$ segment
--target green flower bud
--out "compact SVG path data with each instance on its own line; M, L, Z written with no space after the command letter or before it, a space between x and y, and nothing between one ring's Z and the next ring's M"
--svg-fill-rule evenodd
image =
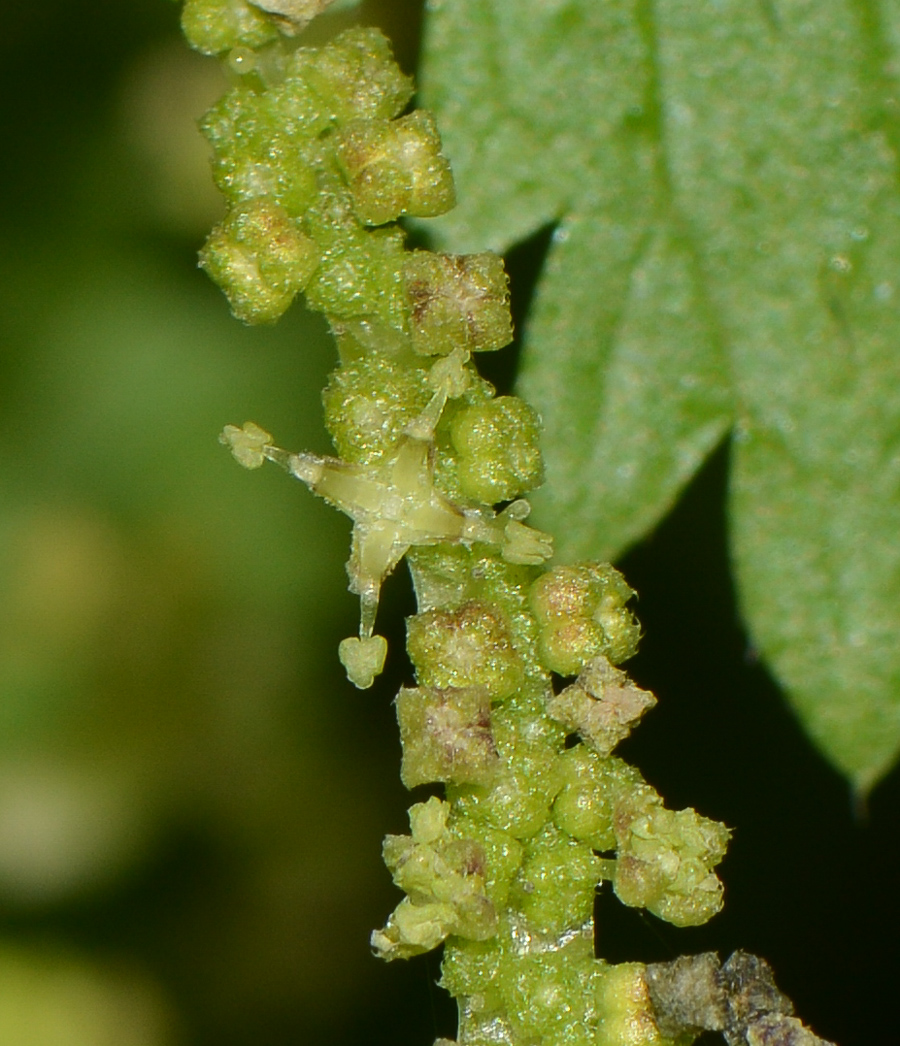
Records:
M361 227L353 213L345 187L331 183L329 192L321 192L316 206L307 214L304 224L307 232L319 245L322 256L321 263L306 288L306 298L310 307L325 314L334 321L355 320L363 317L379 321L401 332L407 324L407 311L403 295L402 270L404 254L403 233L391 226L369 230Z
M249 323L272 322L286 311L297 292L303 288L319 263L317 244L299 230L288 214L272 199L264 197L234 208L212 232L200 255L200 264L224 290L235 316Z
M323 395L326 425L340 457L346 461L368 465L381 461L393 453L406 428L424 409L431 397L426 374L422 369L403 366L393 360L380 356L368 354L347 363L332 373Z
M564 831L576 839L588 843L594 850L603 851L614 849L616 843L613 823L615 806L623 795L647 789L638 771L616 758L602 759L586 745L579 744L563 753L559 759L562 786L553 806L553 821Z
M537 672L534 654L537 644L537 625L527 605L527 592L537 572L533 567L505 562L500 553L480 545L468 550L464 545L427 547L412 549L409 558L419 606L425 608L434 606L457 607L471 599L497 605L504 613L513 643L525 662L527 671Z
M214 143L215 155L212 166L213 178L225 196L232 204L262 196L272 197L295 218L302 217L316 199L318 189L314 164L308 155L308 143L291 139L270 129L265 112L254 112L262 107L243 104L242 95L255 98L252 92L236 89L223 102L231 99L231 106L221 105L207 114L203 126L206 136ZM245 110L241 113L245 136L228 135L222 142L223 130L231 118L228 108Z
M597 1016L596 1000L605 965L594 959L592 938L589 932L573 932L558 939L539 937L514 919L493 938L483 942L452 939L446 943L441 985L460 1000L460 1042L474 1046L531 1042L554 1046L593 1046Z
M595 889L601 879L601 862L590 846L570 838L552 825L547 825L542 832L527 843L525 857L510 896L511 904L523 914L530 929L537 933L557 936L566 930L581 926L591 918Z
M406 787L412 788L419 784L441 781L446 782L489 784L497 768L498 758L491 732L489 695L485 689L476 687L461 689L402 688L395 701L403 750L401 778Z
M407 623L407 647L421 685L438 689L480 687L485 689L492 701L500 701L512 695L523 682L524 674L521 659L514 649L506 621L497 607L473 601L465 604L456 611L431 611L411 617Z
M538 712L534 706L540 704L540 697L533 701L521 693L513 701L492 712L492 733L503 766L491 788L452 789L451 793L456 807L463 815L486 822L521 839L531 838L550 821L550 807L562 784L560 769L560 754L564 741L564 731Z
M452 443L459 454L458 473L460 488L465 496L489 505L515 498L540 485L543 479L543 462L540 450L540 420L536 411L518 397L504 396L463 409L454 418L451 427Z
M489 252L475 255L450 255L414 250L407 255L404 265L406 292L412 315L412 337L414 350L425 355L446 355L457 347L472 351L485 351L499 349L510 343L513 337L509 300L508 281L501 258Z
M593 658L602 655L615 665L631 657L637 650L641 627L625 604L634 594L620 573L607 563L588 562L582 564L553 568L539 577L530 591L530 604L540 626L540 649L545 666L562 675L575 675Z
M356 120L344 126L335 138L338 163L351 191L356 214L364 224L380 225L404 215L427 217L443 214L455 205L455 195L449 163L441 152L441 143L432 114L419 109L408 116L395 120Z
M455 838L446 831L449 806L433 797L425 804L416 804L410 811L412 836L387 836L384 846L384 859L397 885L407 893L383 930L372 934L372 945L384 959L407 957L431 949L450 934L478 940L492 936L497 930L497 914L485 891L485 853L473 840Z
M731 832L720 823L701 816L691 808L675 812L666 809L658 796L645 794L624 800L617 806L614 821L619 854L615 866L614 889L620 900L627 905L646 908L664 920L679 926L701 925L722 908L722 884L711 869L723 858Z
M550 949L529 955L519 962L514 974L512 968L507 975L510 983L506 991L508 1020L517 1033L515 1042L530 1042L538 1035L542 1043L569 1046L595 1046L596 995L602 976L603 965L592 958L591 939L586 935L574 934L568 939L553 943Z
M486 894L499 912L507 908L510 885L521 864L524 852L522 844L511 834L465 817L455 816L451 829L458 838L473 840L483 850L485 857L484 873Z
M602 756L608 756L619 742L629 735L632 728L644 713L657 704L653 693L639 689L626 673L613 667L605 657L600 656L590 660L580 673L575 683L553 696L547 703L547 713L571 731L577 731Z
M285 88L290 92L289 82L298 78L317 95L318 108L332 123L343 124L358 118L391 120L404 109L413 95L413 82L396 65L388 39L378 29L357 27L341 33L328 45L320 49L300 48L294 53L285 71Z
M207 55L214 55L239 46L257 48L277 38L278 30L275 24L257 7L244 0L186 0L182 13L181 22L186 38L193 48Z
M667 1046L671 1041L661 1036L653 1016L653 1010L644 976L644 965L637 963L623 963L605 968L597 989L597 1010L601 1015L595 1041L596 1046Z

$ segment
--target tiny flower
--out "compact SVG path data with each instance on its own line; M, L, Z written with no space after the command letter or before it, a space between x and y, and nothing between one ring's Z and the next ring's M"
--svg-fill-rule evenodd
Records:
M588 562L582 564L552 568L536 580L530 592L530 604L540 627L540 646L544 661L548 668L562 675L575 675L594 657L603 656L616 665L636 653L640 627L625 603L635 594L617 570L605 563Z

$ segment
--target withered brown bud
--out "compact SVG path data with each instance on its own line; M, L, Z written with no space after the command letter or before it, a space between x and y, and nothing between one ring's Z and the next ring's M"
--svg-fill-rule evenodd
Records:
M403 752L401 778L408 789L427 782L445 782L490 784L499 759L491 732L490 695L484 687L440 688L401 688L396 701Z
M671 962L647 965L644 975L656 1022L661 1033L670 1039L683 1034L696 1035L704 1031L721 1031L728 1046L835 1046L818 1037L793 1016L794 1008L791 1002L776 986L771 968L765 960L743 951L737 951L722 965L714 952L679 958Z

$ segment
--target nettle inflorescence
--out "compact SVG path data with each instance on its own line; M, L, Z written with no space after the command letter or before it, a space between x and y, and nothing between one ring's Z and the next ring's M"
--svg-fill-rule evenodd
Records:
M383 857L405 895L371 945L385 959L409 957L444 944L443 985L460 1001L459 1043L465 1046L658 1046L689 1041L705 1028L721 1029L730 1043L812 1042L771 984L778 1003L739 1011L748 983L770 985L767 968L734 971L707 955L676 968L609 964L594 956L593 905L597 885L608 880L620 899L681 927L704 923L722 906L722 885L712 870L724 855L729 829L688 809L672 812L636 770L611 753L655 700L616 666L635 654L640 630L627 604L634 594L618 571L603 562L549 567L552 539L524 523L529 507L523 496L543 481L538 415L517 396L498 396L472 364L472 353L501 349L513 339L503 261L489 253L459 256L407 249L397 218L437 216L454 206L454 186L431 113L407 110L414 91L377 29L350 29L322 48L299 47L293 37L328 0L187 0L183 21L189 40L199 51L223 56L234 85L201 123L214 152L213 174L229 206L201 253L201 264L224 289L235 315L248 322L273 322L302 290L308 306L324 313L335 335L341 361L323 394L326 422L338 455L330 459L281 450L255 423L226 427L221 438L249 469L273 460L354 520L349 582L361 601L360 634L342 641L339 654L354 685L368 688L382 668L388 645L374 631L380 584L404 556L412 573L419 612L408 621L408 650L417 679L395 699L403 748L401 776L407 787L442 783L446 794L411 806L411 835L387 837ZM769 1026L776 1017L794 1038L774 1038Z

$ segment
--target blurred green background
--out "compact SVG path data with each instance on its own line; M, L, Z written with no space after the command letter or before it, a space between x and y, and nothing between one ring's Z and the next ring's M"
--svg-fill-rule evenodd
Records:
M223 423L256 419L289 448L328 451L319 398L333 352L320 322L297 307L275 328L250 330L230 318L224 299L196 267L196 250L220 209L194 122L223 87L216 67L181 45L176 4L160 0L47 0L39 5L7 5L2 38L2 212L0 272L0 1043L16 1046L278 1046L291 1043L425 1044L453 1030L452 1007L435 988L437 958L383 967L368 954L368 935L397 902L380 856L381 837L406 825L392 697L409 673L402 656L402 615L412 610L405 577L391 579L382 612L395 653L387 676L372 692L356 692L338 670L336 643L355 629L357 606L345 589L347 522L276 471L242 473L215 440ZM663 702L626 749L673 806L691 805L736 827L734 848L723 869L729 892L727 913L702 930L679 933L600 898L600 949L613 959L665 959L680 951L743 946L768 956L806 1018L845 1046L871 1042L900 964L896 878L900 792L896 773L875 793L867 819L855 816L841 781L812 753L747 644L733 609L722 518L726 449L704 471L670 519L623 564L638 591L647 640L633 671ZM411 0L362 3L362 21L386 28L406 69L415 65L422 5ZM511 256L515 307L521 316L543 245L536 241Z

